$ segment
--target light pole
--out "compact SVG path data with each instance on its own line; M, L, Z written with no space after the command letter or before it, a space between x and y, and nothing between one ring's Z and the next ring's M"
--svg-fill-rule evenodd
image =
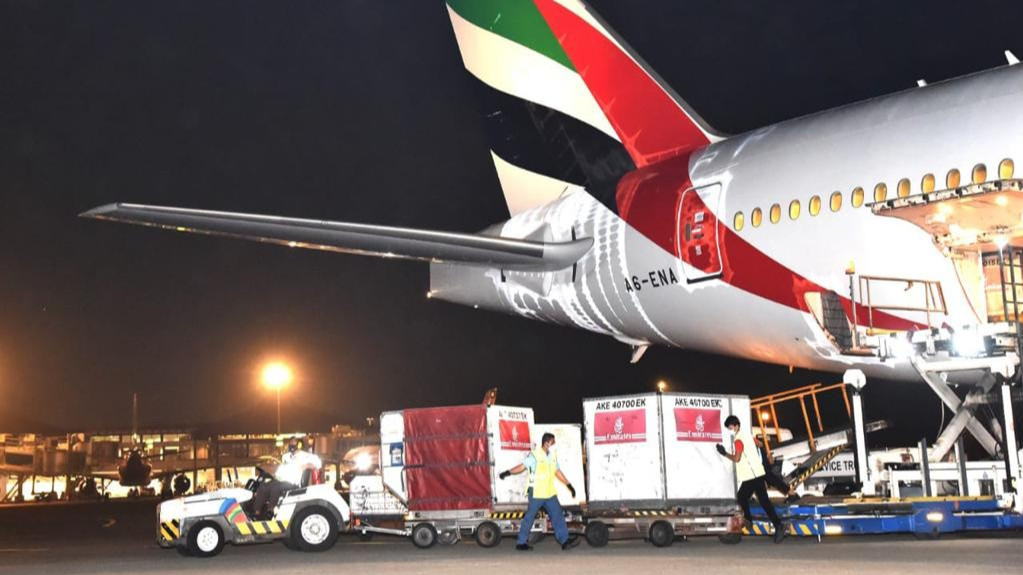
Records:
M277 422L277 435L279 436L281 432L281 389L289 384L292 380L292 371L286 364L278 362L266 364L262 371L262 380L265 386L276 391Z
M666 381L664 380L659 380L657 383L657 390L659 393L663 393L668 389L668 385Z

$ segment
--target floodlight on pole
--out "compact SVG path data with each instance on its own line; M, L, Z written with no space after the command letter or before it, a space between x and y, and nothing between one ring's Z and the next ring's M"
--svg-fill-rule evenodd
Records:
M280 435L281 431L281 389L291 383L293 376L291 368L285 364L280 362L275 362L265 365L262 371L262 382L267 388L275 390L276 394L277 420L277 434Z

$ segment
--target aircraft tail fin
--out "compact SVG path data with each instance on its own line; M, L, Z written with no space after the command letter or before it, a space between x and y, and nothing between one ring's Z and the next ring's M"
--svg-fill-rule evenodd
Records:
M582 186L599 198L608 194L606 186L631 169L655 163L705 145L721 138L636 56L581 0L447 0L448 11L465 67L477 81L495 163L509 209L513 214L550 201L571 185Z

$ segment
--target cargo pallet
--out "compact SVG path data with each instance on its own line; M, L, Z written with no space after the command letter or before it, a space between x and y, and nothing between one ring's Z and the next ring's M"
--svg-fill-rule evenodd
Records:
M609 510L586 513L585 539L589 545L595 547L604 547L610 540L633 539L644 539L658 547L669 547L677 538L685 539L691 536L716 535L722 543L731 544L739 543L742 538L742 517L733 512L724 511L716 513L689 513L679 509L672 510L641 510L625 511Z
M1023 530L1023 515L1003 508L998 499L983 497L950 497L946 498L921 498L902 500L850 500L840 503L797 505L778 509L783 519L787 522L790 535L822 538L826 536L884 534L911 534L922 539L938 539L942 534L972 531ZM743 533L751 535L773 535L774 529L771 523L758 519L764 515L762 509L755 507L751 510L757 519Z

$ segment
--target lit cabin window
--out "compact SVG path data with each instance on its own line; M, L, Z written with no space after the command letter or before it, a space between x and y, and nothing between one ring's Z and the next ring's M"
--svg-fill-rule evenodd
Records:
M810 199L809 206L809 212L811 216L815 216L819 214L821 210L822 202L820 196L815 195Z
M1014 163L1012 159L1006 158L1001 161L999 165L999 179L1009 179L1013 178L1014 172Z
M789 206L789 216L791 220L797 220L800 214L801 207L799 200L793 200Z
M975 165L972 171L972 183L977 184L984 183L987 179L987 171L986 166L982 163Z
M946 178L946 188L951 189L958 188L960 184L960 173L958 169L952 169L948 171Z
M928 173L922 178L921 185L921 190L925 195L933 192L935 187L935 175Z
M836 192L831 193L830 200L830 208L832 212L837 212L841 209L842 201L842 196L841 192Z
M744 226L744 216L743 212L739 211L735 213L734 219L733 226L736 231L741 231Z
M851 204L854 208L858 208L862 206L864 202L864 191L862 187L856 187L851 194Z
M874 193L874 202L884 202L887 198L887 187L885 183L880 183L875 186Z
M909 179L903 177L898 183L897 187L897 191L898 197L903 198L908 197L911 191L911 187Z
M781 213L779 204L773 204L770 209L769 215L771 223L777 223L780 221Z
M762 210L759 208L755 208L751 213L751 222L754 228L756 228L760 226L762 222Z

